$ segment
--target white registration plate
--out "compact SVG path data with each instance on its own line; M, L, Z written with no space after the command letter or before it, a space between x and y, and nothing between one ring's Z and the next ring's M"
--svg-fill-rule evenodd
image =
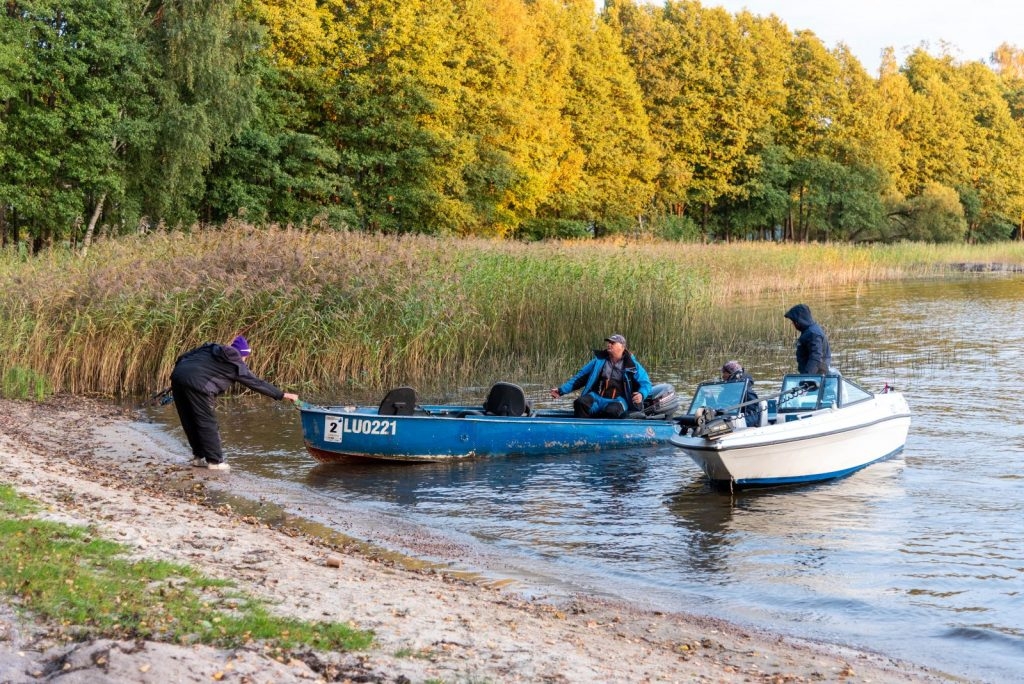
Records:
M342 443L344 434L356 434L372 436L394 436L397 431L397 421L392 419L366 418L347 416L325 416L324 442Z

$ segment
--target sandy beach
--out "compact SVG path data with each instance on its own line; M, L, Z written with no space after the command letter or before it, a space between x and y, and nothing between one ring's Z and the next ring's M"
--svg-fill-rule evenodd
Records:
M0 478L19 492L45 505L47 518L95 528L102 536L125 544L135 557L187 563L214 577L232 580L239 589L265 600L277 613L302 619L346 622L375 633L374 645L361 652L272 654L256 646L233 650L150 642L89 641L65 644L52 626L20 613L10 596L0 599L0 682L296 682L315 681L404 682L934 682L958 680L908 663L831 644L814 643L751 630L702 617L656 612L584 595L521 596L513 583L477 580L374 552L364 544L343 543L243 514L208 494L213 479L234 475L189 468L189 453L155 442L131 412L101 401L64 396L40 404L0 400Z

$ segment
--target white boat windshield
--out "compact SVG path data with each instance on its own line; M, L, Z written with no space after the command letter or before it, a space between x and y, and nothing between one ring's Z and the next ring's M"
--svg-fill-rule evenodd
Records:
M786 375L783 379L781 394L778 400L777 412L813 411L821 406L823 387L827 385L829 389L828 393L832 398L837 396L838 377L833 376L829 377L817 375Z
M733 381L731 382L706 382L699 385L688 409L687 414L694 415L697 409L705 407L718 410L725 409L732 409L729 414L734 415L738 412L737 405L742 403L747 381Z
M817 375L786 375L783 380L782 389L777 408L779 412L813 411L820 408L841 407L872 398L872 394L847 378L836 375L823 376ZM800 387L808 387L808 383L813 383L814 389L807 391L799 391Z

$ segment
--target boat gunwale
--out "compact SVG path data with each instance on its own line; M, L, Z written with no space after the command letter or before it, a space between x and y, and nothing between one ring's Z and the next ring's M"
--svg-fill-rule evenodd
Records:
M672 445L682 450L689 450L701 452L728 452L762 448L784 444L821 438L870 427L893 420L912 419L911 413L903 413L884 416L869 422L862 422L852 425L823 432L817 432L791 436L774 440L743 444L730 444L723 441L725 437L734 436L754 436L743 434L749 430L764 430L786 424L785 423L766 426L761 428L753 427L743 429L725 436L712 439L705 437L695 437L679 434L673 436L668 439ZM680 442L684 440L701 440L701 444L684 444Z
M516 416L486 414L477 406L435 405L418 407L422 410L410 415L381 415L375 406L344 407L340 406L316 406L300 408L300 412L334 416L353 416L363 418L395 419L400 420L416 419L485 421L540 422L551 421L555 422L604 423L647 425L665 423L675 425L674 416L636 418L632 417L611 418L580 417L573 415L572 410L564 410L564 413L556 414L545 413L545 411L562 411L558 409L542 409L532 414ZM430 410L440 411L432 414Z

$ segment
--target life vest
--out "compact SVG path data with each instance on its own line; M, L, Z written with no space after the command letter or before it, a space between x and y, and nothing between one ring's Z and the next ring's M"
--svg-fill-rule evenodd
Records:
M623 358L617 368L610 360L606 360L600 376L597 390L599 395L608 399L614 399L625 394L625 383L624 378L625 366Z

